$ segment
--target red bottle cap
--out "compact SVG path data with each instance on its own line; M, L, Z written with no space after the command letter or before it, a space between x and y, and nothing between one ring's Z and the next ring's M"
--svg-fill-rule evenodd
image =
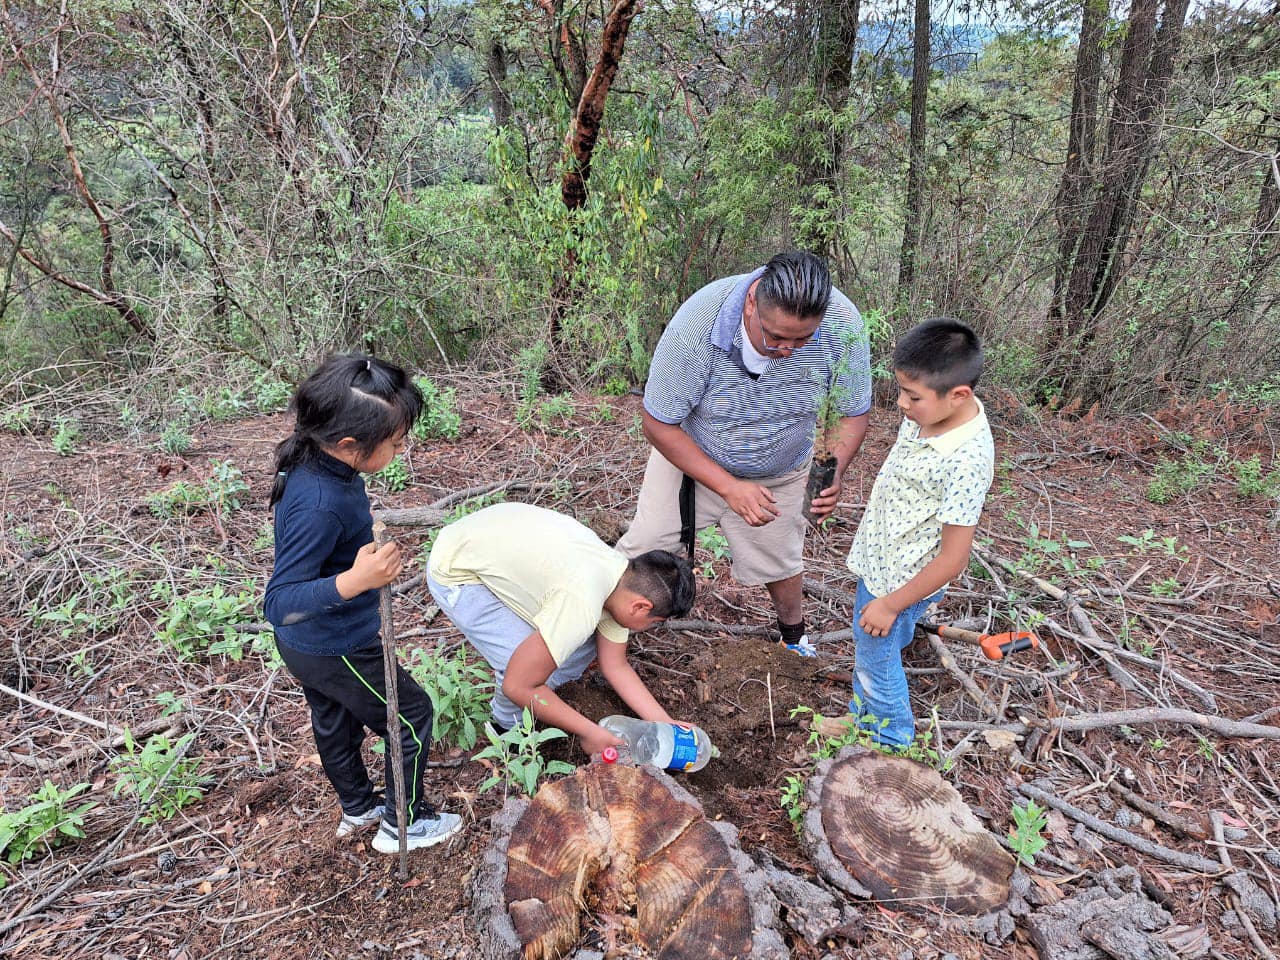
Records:
M618 753L616 747L610 746L603 749L602 754L602 759L604 763L609 764L615 763L618 758Z

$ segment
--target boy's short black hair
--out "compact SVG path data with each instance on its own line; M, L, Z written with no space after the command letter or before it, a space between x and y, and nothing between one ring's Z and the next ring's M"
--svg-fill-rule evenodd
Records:
M893 354L892 363L894 369L922 381L938 394L944 394L958 386L976 387L981 375L983 366L983 350L979 338L967 324L949 317L937 317L923 321L898 338Z
M652 550L629 560L623 583L627 588L651 601L653 605L652 615L664 619L675 616L683 616L691 609L695 594L695 579L690 561L668 551Z

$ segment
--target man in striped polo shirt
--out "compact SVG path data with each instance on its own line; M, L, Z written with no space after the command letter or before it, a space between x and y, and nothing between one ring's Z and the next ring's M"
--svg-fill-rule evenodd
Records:
M680 487L685 475L693 480L693 529L718 524L729 543L734 577L745 585L765 584L773 602L784 644L797 652L814 655L805 633L802 602L804 518L802 508L820 399L835 385L843 414L828 442L837 459L835 482L814 500L810 511L820 521L835 508L844 471L864 440L870 403L869 349L859 311L832 285L825 262L812 254L786 251L755 272L714 281L686 300L668 325L656 348L644 397L643 432L652 445L634 520L616 548L629 558L653 549L675 549L681 540Z

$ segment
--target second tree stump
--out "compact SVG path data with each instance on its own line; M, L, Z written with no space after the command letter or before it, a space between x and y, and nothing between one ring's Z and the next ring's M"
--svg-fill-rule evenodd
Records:
M984 914L1004 906L1015 861L984 828L953 787L932 768L912 760L854 747L843 750L835 760L823 762L809 782L806 796L809 808L803 825L806 845L818 869L832 882L853 895L872 898L900 909L942 908L962 914Z

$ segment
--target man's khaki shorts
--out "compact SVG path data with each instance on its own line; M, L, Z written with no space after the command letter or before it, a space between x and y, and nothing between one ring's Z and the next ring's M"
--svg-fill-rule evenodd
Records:
M787 579L802 572L805 523L802 513L803 499L809 469L807 465L778 477L751 480L769 489L774 494L779 515L762 527L752 527L730 508L721 497L700 483L695 483L695 530L717 524L730 544L733 577L742 585L761 585ZM683 474L654 448L648 461L634 518L627 532L615 548L628 558L651 550L663 549L683 555L680 539L679 490Z

